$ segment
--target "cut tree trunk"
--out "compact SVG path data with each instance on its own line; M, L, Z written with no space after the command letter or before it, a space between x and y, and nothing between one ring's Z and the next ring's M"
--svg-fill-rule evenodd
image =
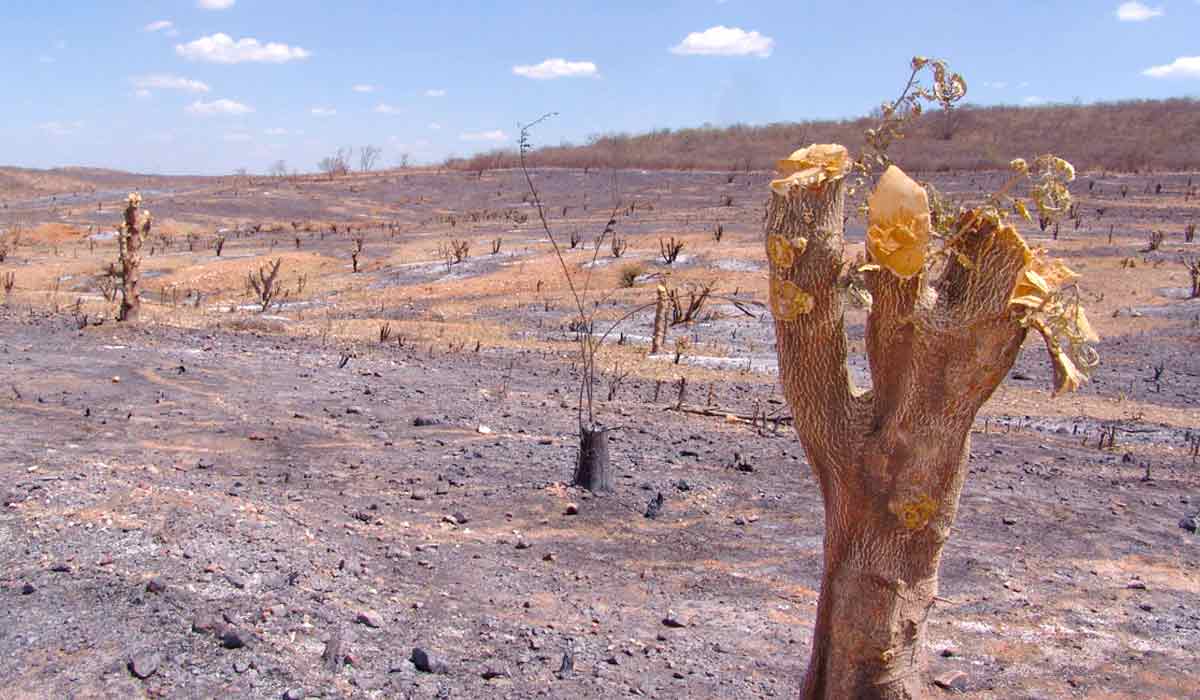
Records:
M810 700L876 699L909 700L926 696L925 624L937 593L940 556L955 517L966 470L970 429L976 413L1012 367L1026 332L1008 309L1014 284L1028 262L1029 251L1015 231L984 219L962 219L953 247L961 256L949 256L940 278L930 287L927 270L905 280L884 267L863 272L873 302L865 333L873 384L870 390L855 389L849 375L842 303L844 186L840 177L813 186L795 187L786 195L772 192L765 227L771 270L771 309L775 319L781 384L793 414L796 429L821 490L825 508L824 566L812 651L801 697Z
M667 310L667 289L662 285L658 285L656 292L656 304L651 349L651 355L660 353L665 345L668 327Z
M608 445L609 429L599 426L580 426L580 447L578 461L573 480L573 485L583 487L594 493L611 493L614 489Z

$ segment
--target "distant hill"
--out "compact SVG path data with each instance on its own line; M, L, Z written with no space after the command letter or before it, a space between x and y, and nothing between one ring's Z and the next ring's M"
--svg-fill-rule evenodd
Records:
M1074 105L961 107L949 123L941 111L927 112L913 125L907 138L891 149L895 161L911 171L979 170L1003 167L1013 158L1052 153L1065 157L1082 170L1144 171L1200 169L1200 102L1192 99L1169 99ZM842 143L856 153L863 143L863 133L874 121L866 117L852 120L785 123L757 126L711 127L654 131L639 135L611 134L592 137L586 145L538 148L532 162L543 167L617 167L651 169L756 170L773 169L775 160L808 143ZM514 150L498 150L468 158L449 160L446 166L470 170L516 166Z

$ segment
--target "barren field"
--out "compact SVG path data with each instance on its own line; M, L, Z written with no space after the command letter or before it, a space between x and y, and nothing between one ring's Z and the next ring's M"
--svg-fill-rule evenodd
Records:
M0 179L0 226L8 247L0 275L12 274L0 321L0 698L530 698L749 698L794 696L807 660L820 577L822 504L776 384L773 325L762 306L768 285L760 232L769 173L546 170L534 175L566 260L602 301L598 316L611 322L652 301L660 281L683 291L706 283L746 305L712 298L692 323L673 326L668 353L648 355L653 309L636 311L613 333L602 354L597 417L614 431L617 494L601 499L568 487L578 442L575 403L579 379L571 298L519 171L394 171L343 178L145 178L84 172ZM1050 400L1050 367L1040 340L1030 339L1011 375L978 417L961 511L943 560L940 598L929 623L934 694L971 698L1200 698L1200 536L1193 531L1200 516L1200 301L1191 296L1183 229L1200 218L1190 173L1127 175L1085 173L1074 183L1081 223L1023 233L1082 273L1081 294L1101 341L1102 364L1081 393ZM145 306L138 324L116 324L106 271L118 256L112 233L128 186L139 186L156 221L143 264ZM926 174L940 190L967 201L998 188L1004 173ZM263 312L246 278L276 259L287 295ZM864 311L848 318L857 382L868 382L862 350ZM627 247L619 258L592 243L610 218ZM673 265L660 258L660 239L685 243ZM847 235L861 251L862 226L851 218ZM447 256L454 241L470 249L459 263ZM1166 235L1158 250L1146 250L1155 229ZM354 238L364 239L355 272Z

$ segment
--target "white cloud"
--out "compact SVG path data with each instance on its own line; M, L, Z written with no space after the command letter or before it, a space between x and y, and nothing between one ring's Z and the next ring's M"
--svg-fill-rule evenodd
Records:
M425 97L438 98L447 96L447 91L444 89L429 89L424 92Z
M1159 7L1151 7L1135 0L1136 1L1124 2L1118 7L1115 14L1118 19L1123 22L1141 22L1165 15L1163 8Z
M252 140L252 138L250 134L243 132L232 132L224 135L224 140L228 142L248 142Z
M313 107L310 111L311 114L316 117L328 117L336 115L337 113L336 109L323 107Z
M1200 56L1186 56L1175 59L1172 63L1150 67L1142 72L1145 76L1155 78L1200 78Z
M196 93L206 93L210 91L210 87L205 82L167 74L156 74L131 78L132 85L141 90L159 89L178 90Z
M54 43L54 47L58 50L65 50L67 46L67 42L64 40L56 40Z
M268 128L264 130L264 134L270 136L283 136L289 133L287 129L281 128Z
M1004 81L994 81L990 82L984 82L982 87L993 89L1004 89L1008 87L1008 83Z
M746 31L739 28L718 25L701 32L690 33L676 46L670 48L671 52L680 55L743 56L752 55L765 58L771 55L774 45L774 40L755 31Z
M475 132L465 132L459 135L460 140L467 141L485 141L498 142L507 140L508 136L503 130L495 130Z
M230 8L235 4L236 0L197 0L196 5L200 8L210 10L222 10Z
M253 38L245 38L237 40L223 33L216 33L175 47L177 54L188 60L227 64L235 64L245 62L280 63L308 58L312 54L303 48L290 46L284 43L270 42L264 44Z
M361 93L371 93L376 90L376 86L368 84L357 84L352 87L353 91Z
M38 128L56 136L70 135L81 129L84 125L84 121L50 121L39 124Z
M149 23L143 27L143 31L148 32L156 32L165 30L169 30L173 28L173 22L169 20L160 20Z
M1041 105L1046 103L1046 99L1042 97L1038 96L1028 96L1023 99L1023 104L1031 106Z
M443 126L439 123L435 122L431 122L428 126L429 129L434 130L440 130Z
M402 110L399 108L392 105L381 103L375 107L373 111L380 114L385 114L392 115L399 114Z
M147 99L151 97L151 92L147 89L137 89L134 94L136 98L143 99Z
M597 66L591 61L570 61L560 58L550 58L537 65L517 65L512 68L512 72L517 75L533 79L542 80L572 77L591 77L597 75Z
M206 102L197 100L186 108L188 112L203 116L226 115L240 115L254 112L253 108L244 104L231 100L222 98L210 102Z

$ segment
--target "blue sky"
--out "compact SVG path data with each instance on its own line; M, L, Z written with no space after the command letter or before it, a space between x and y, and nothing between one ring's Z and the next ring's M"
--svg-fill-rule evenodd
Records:
M968 102L1022 104L1200 95L1200 0L1149 2L975 0L965 1L817 3L804 0L712 0L573 2L250 0L7 0L0 5L0 62L5 101L0 164L34 167L84 165L169 173L263 172L278 159L304 172L341 146L382 146L382 165L394 165L403 152L416 164L514 144L517 123L554 110L562 115L536 131L537 143L581 142L592 134L739 122L758 123L861 115L898 90L912 54L944 58L968 79Z

